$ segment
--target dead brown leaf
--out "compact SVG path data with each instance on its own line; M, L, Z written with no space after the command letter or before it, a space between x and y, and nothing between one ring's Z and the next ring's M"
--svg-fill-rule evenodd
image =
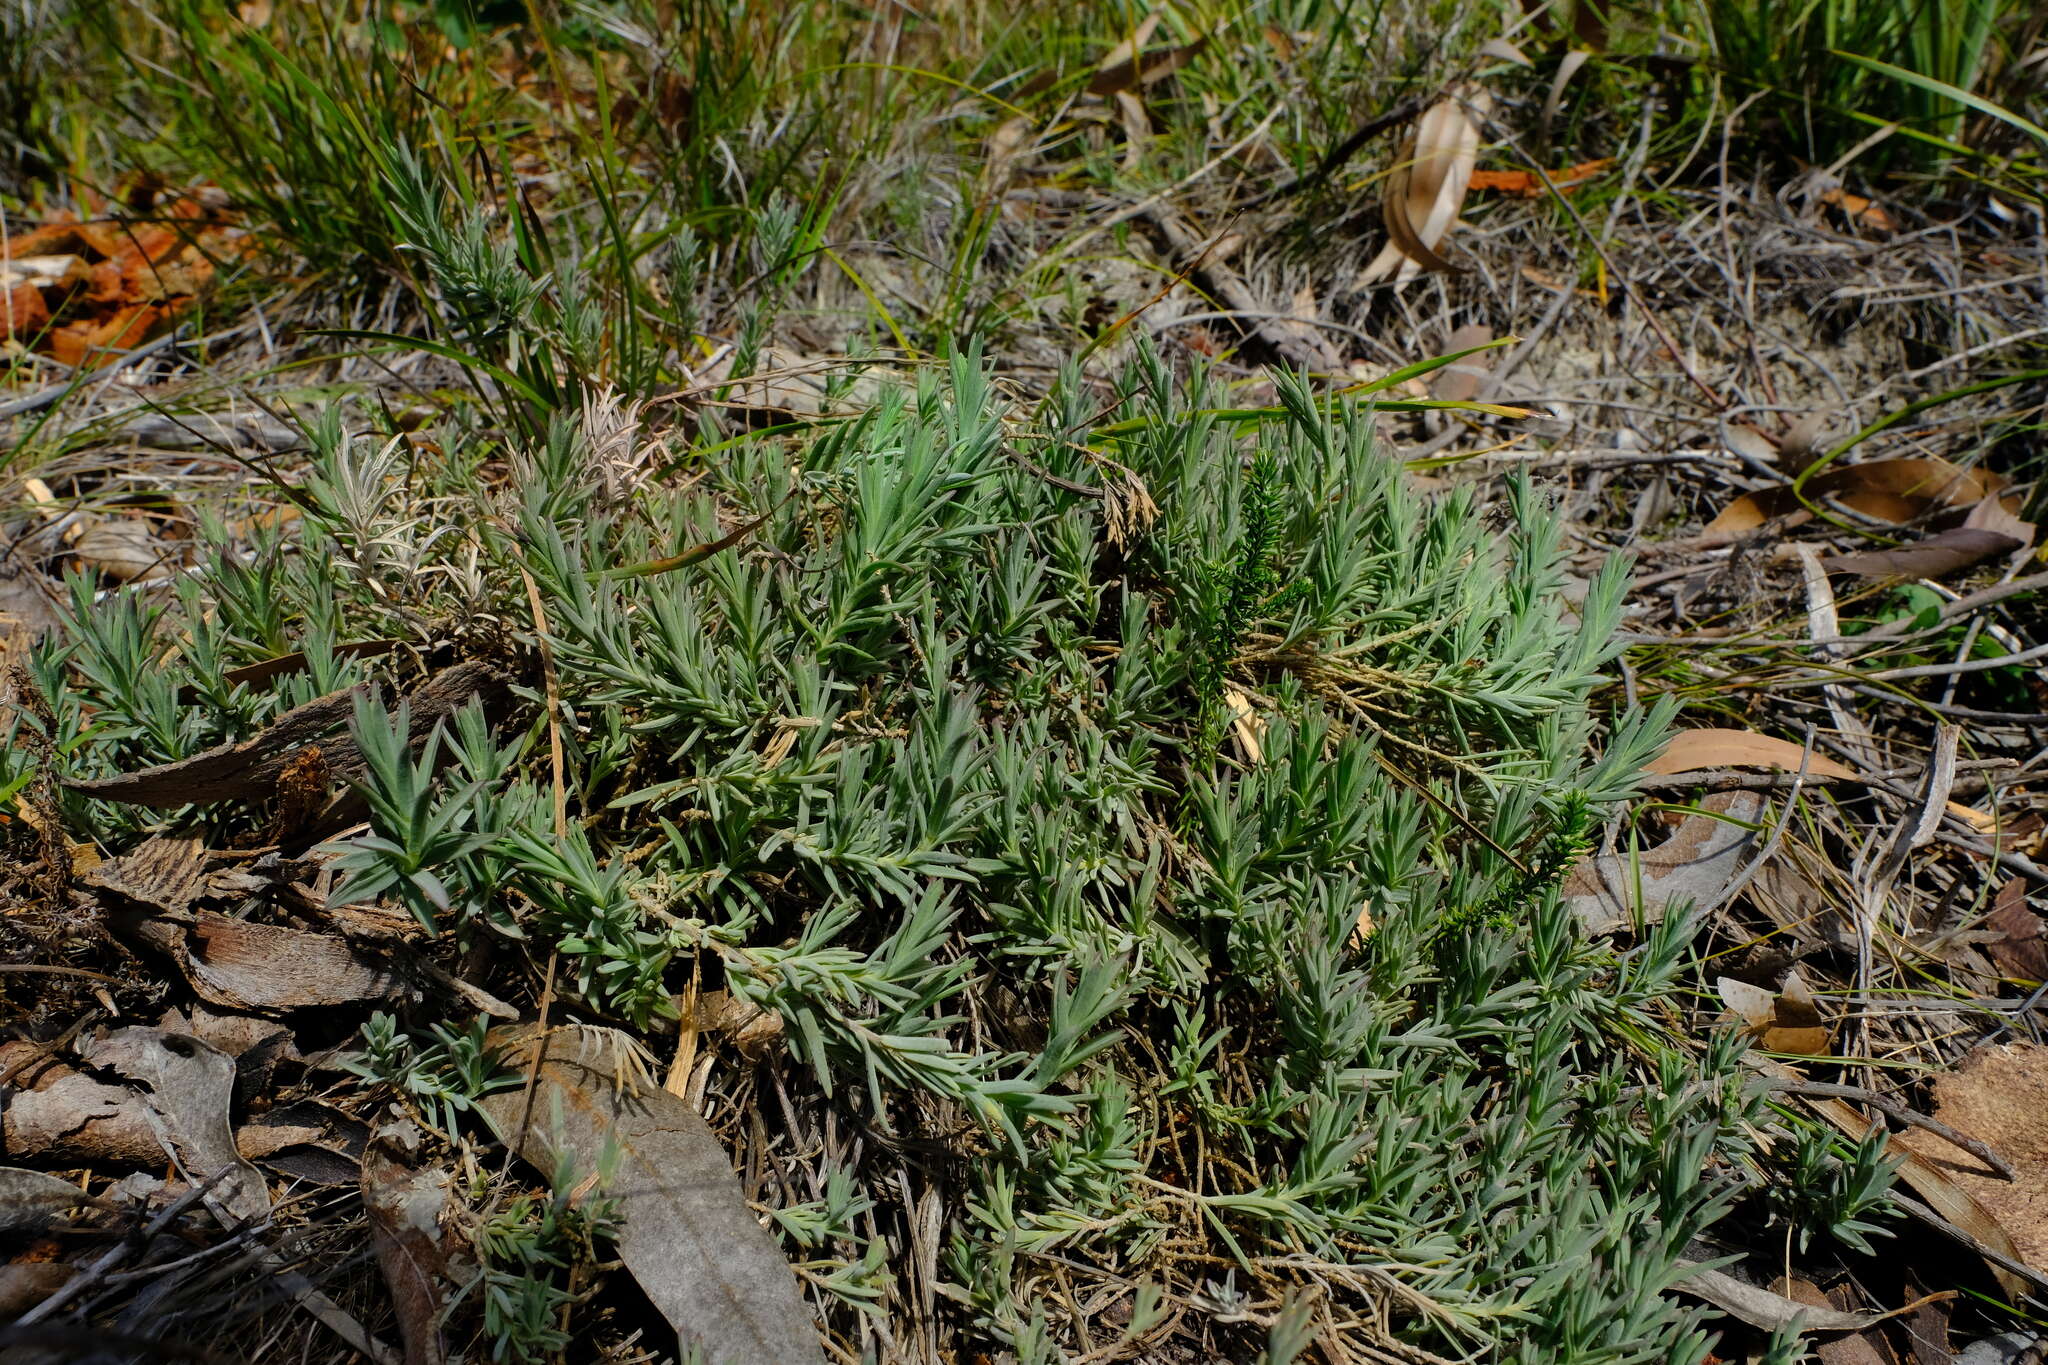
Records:
M229 1118L236 1068L234 1058L190 1036L132 1025L93 1041L83 1049L93 1065L111 1070L137 1083L150 1125L163 1149L194 1182L221 1175L210 1198L235 1218L248 1222L268 1215L271 1201L263 1177L238 1152Z
M1208 36L1204 33L1185 45L1147 56L1141 51L1159 24L1161 16L1157 11L1147 15L1133 35L1116 45L1101 61L1087 88L1089 95L1109 97L1153 84L1185 66L1207 46Z
M1032 120L1020 115L1007 119L996 128L986 143L983 166L983 182L992 193L1000 194L1011 182L1029 149L1035 126Z
M105 1201L87 1194L76 1185L47 1173L15 1167L0 1166L0 1234L38 1233L63 1222L72 1211L84 1207L107 1207Z
M102 518L87 526L71 546L72 553L84 566L104 574L115 582L126 583L143 577L164 562L167 552L151 532L146 522L135 518L110 519Z
M1645 766L1649 773L1671 775L1716 768L1749 767L1795 772L1802 769L1814 777L1853 780L1858 777L1851 769L1823 755L1807 753L1801 745L1752 731L1716 728L1681 730L1660 754Z
M1527 68L1532 68L1534 64L1521 48L1501 37L1497 37L1487 41L1478 49L1477 56L1490 57Z
M1882 1345L1883 1338L1873 1329L1811 1343L1812 1353L1821 1365L1893 1365L1892 1358ZM1853 1291L1846 1290L1830 1295L1808 1280L1781 1277L1771 1287L1772 1291L1793 1302L1831 1311L1854 1311Z
M608 1188L621 1213L617 1244L621 1259L684 1343L731 1365L786 1365L823 1360L817 1330L782 1251L750 1212L724 1149L703 1119L680 1098L633 1075L616 1059L612 1031L572 1024L550 1030L541 1049L531 1028L493 1031L512 1065L533 1070L533 1094L510 1090L477 1102L499 1135L537 1169L552 1174L566 1157L584 1174L597 1173L608 1152L616 1156L616 1172Z
M1151 118L1138 96L1127 90L1119 90L1112 96L1125 137L1125 147L1120 163L1121 169L1128 173L1133 172L1141 163L1145 148L1152 138Z
M1414 132L1403 146L1382 191L1382 212L1390 242L1358 278L1361 286L1391 276L1404 281L1425 270L1451 271L1456 268L1436 251L1456 221L1474 172L1480 140L1478 119L1483 119L1492 102L1488 93L1469 88L1431 106L1418 121Z
M61 1288L78 1272L73 1266L62 1262L46 1261L18 1261L0 1266L0 1320L11 1320L37 1305Z
M1908 545L1827 557L1819 561L1828 572L1853 574L1866 577L1940 578L2022 547L2021 539L2002 532L1965 526L1947 530ZM1983 506L1995 500L1988 499L1978 505Z
M1877 1320L1873 1314L1853 1313L1801 1303L1776 1292L1740 1281L1722 1271L1699 1269L1673 1286L1676 1290L1702 1300L1752 1326L1771 1332L1797 1324L1802 1330L1814 1332L1847 1332L1859 1330Z
M1435 398L1450 401L1470 401L1478 397L1491 376L1491 353L1482 351L1439 369L1430 376L1430 391ZM1484 324L1465 324L1453 330L1445 345L1445 352L1450 354L1485 346L1494 340L1494 329Z
M2028 906L2026 897L2027 881L2014 876L1999 888L1992 911L1983 921L1982 928L1995 936L1981 946L2002 973L2019 981L2048 982L2048 943L2044 943L2043 919Z
M1868 198L1847 191L1837 186L1824 191L1819 195L1820 202L1836 209L1852 222L1884 234L1896 232L1896 223L1883 206Z
M2024 545L2033 545L2037 535L2037 529L2034 524L2018 516L2008 504L2016 500L1993 495L1981 500L1971 508L1963 523L1965 527L2005 534Z
M211 286L217 261L233 257L247 246L231 236L231 225L208 195L201 194L159 206L158 221L75 220L61 214L7 240L0 257L20 263L32 260L47 262L12 285L0 287L0 342L12 338L74 368L95 368L174 321Z
M1731 977L1720 977L1716 985L1722 1000L1766 1051L1813 1056L1830 1055L1830 1031L1816 998L1796 969L1788 975L1777 993Z
M2003 490L2010 481L1990 471L1963 468L1936 457L1911 457L1837 466L1823 470L1804 484L1805 501L1821 506L1831 499L1864 515L1896 524L1905 524L1935 510L1966 507ZM1805 506L1789 484L1744 494L1722 511L1704 530L1707 536L1735 536L1757 528L1775 518L1802 512Z

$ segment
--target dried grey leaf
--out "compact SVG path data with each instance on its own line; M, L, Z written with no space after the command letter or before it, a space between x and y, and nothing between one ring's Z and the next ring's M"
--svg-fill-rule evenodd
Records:
M619 1163L608 1192L618 1201L621 1219L617 1242L621 1259L687 1347L696 1347L718 1365L785 1365L824 1360L817 1329L782 1250L751 1213L725 1151L704 1120L682 1100L631 1075L605 1044L612 1031L572 1025L549 1031L531 1097L516 1089L484 1098L477 1105L499 1134L536 1168L552 1174L566 1155L581 1171L596 1172L609 1150ZM512 1065L535 1066L532 1031L500 1030Z
M0 1167L0 1233L40 1232L61 1222L72 1210L82 1207L105 1207L105 1203L61 1178L42 1172L15 1167Z

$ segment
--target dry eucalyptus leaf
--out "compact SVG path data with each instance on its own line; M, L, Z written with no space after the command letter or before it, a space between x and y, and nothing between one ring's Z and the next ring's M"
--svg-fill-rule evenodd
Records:
M619 1207L618 1253L647 1296L675 1329L684 1348L695 1347L722 1365L785 1365L824 1361L818 1333L793 1273L773 1237L754 1219L723 1147L702 1118L683 1099L628 1074L607 1046L609 1030L573 1025L550 1030L536 1067L532 1031L497 1030L512 1065L536 1068L531 1104L520 1089L479 1100L478 1106L503 1139L537 1169L552 1174L565 1156L581 1174L596 1173L610 1155L617 1164L606 1191Z
M1829 572L1874 577L1938 578L1967 569L1984 560L2005 554L2021 547L2021 539L2003 532L1966 526L1947 530L1913 543L1897 547L1826 557L1820 563ZM1987 498L1979 507L1994 501Z
M1892 1357L1872 1343L1882 1339L1874 1323L1871 1329L1857 1333L1831 1337L1813 1344L1812 1353L1820 1365L1893 1365ZM1830 1310L1854 1312L1857 1301L1846 1287L1831 1296L1809 1281L1781 1277L1771 1285L1771 1290L1797 1303Z
M2016 515L2016 510L2007 504L2017 500L1990 496L1972 506L1963 523L1966 528L2002 533L2025 545L2032 545L2036 539L2037 529L2034 524Z
M1132 33L1113 47L1099 62L1096 75L1090 81L1089 94L1106 95L1127 87L1136 77L1136 56L1156 30L1163 17L1157 10L1146 15Z
M1719 977L1716 988L1724 1003L1740 1018L1765 1051L1823 1057L1829 1053L1830 1034L1817 999L1796 970L1788 975L1780 991L1774 992L1731 977Z
M2010 481L1990 471L1963 468L1936 457L1912 457L1829 467L1805 482L1805 501L1821 506L1831 499L1865 515L1896 524L1905 524L1931 511L1972 505L2004 489ZM1734 536L1760 527L1774 518L1802 511L1804 506L1790 484L1741 495L1704 528L1707 536Z
M1119 165L1127 173L1134 171L1141 162L1145 148L1152 138L1151 118L1137 96L1128 91L1117 91L1113 97L1125 137L1125 149Z
M1488 41L1479 48L1477 55L1506 61L1525 67L1532 67L1533 63L1520 48L1503 38L1498 37Z
M1701 813L1688 815L1666 841L1635 856L1625 852L1588 858L1572 871L1561 890L1587 934L1610 933L1633 926L1639 913L1643 923L1659 921L1675 901L1697 906L1714 902L1733 880L1758 840L1753 826L1764 810L1764 797L1757 792L1735 791L1711 795L1699 803Z
M1547 145L1551 138L1551 130L1562 103L1564 92L1575 75L1589 61L1590 53L1580 50L1570 50L1563 56L1539 113L1539 140Z
M141 520L101 520L86 528L71 548L73 553L85 566L103 573L118 582L130 582L152 571L164 560L165 550Z
M1491 353L1480 352L1437 370L1429 378L1433 397L1451 401L1469 401L1477 398L1490 378ZM1466 324L1452 331L1445 348L1448 354L1487 345L1494 340L1494 330L1485 324Z
M1089 95L1109 97L1153 84L1185 66L1204 49L1208 41L1208 34L1199 35L1187 44L1147 56L1142 54L1142 48L1157 28L1161 15L1155 12L1146 16L1134 34L1112 48L1099 65L1087 88Z
M92 1042L86 1050L90 1061L141 1084L143 1100L160 1143L194 1181L203 1181L225 1171L211 1198L239 1220L256 1220L270 1213L270 1197L262 1177L238 1152L229 1117L236 1071L234 1058L194 1038L146 1027L127 1027Z
M371 1146L362 1168L361 1191L380 1267L389 1288L404 1347L405 1365L441 1365L448 1357L440 1326L448 1277L442 1221L451 1213L450 1175L446 1170L431 1166L415 1167L400 1159L393 1143L381 1140Z
M1455 268L1436 251L1451 228L1464 201L1476 163L1480 139L1478 119L1483 119L1491 103L1489 94L1479 91L1444 99L1426 110L1400 153L1382 192L1382 214L1391 241L1359 277L1361 286L1391 276L1403 282L1426 270L1449 271Z
M1993 909L1983 922L1982 928L1997 936L1980 945L2002 973L2019 980L2037 982L2048 981L2048 942L2044 942L2043 919L2028 906L2026 896L2027 883L2023 877L2013 877L2001 886L1994 899Z
M40 1232L64 1221L73 1210L82 1207L103 1207L105 1202L87 1194L74 1184L47 1173L15 1167L0 1167L0 1233L15 1234Z
M1853 1313L1801 1303L1770 1290L1741 1281L1721 1271L1699 1269L1673 1286L1676 1290L1702 1300L1752 1326L1770 1332L1797 1324L1803 1331L1826 1332L1855 1332L1876 1322L1878 1315Z
M1646 772L1667 776L1714 768L1749 767L1795 772L1802 768L1811 777L1853 780L1858 776L1851 769L1823 755L1806 752L1802 745L1752 731L1716 728L1705 728L1679 731L1661 753L1646 765Z
M1035 124L1022 115L1011 117L999 125L986 142L983 170L984 183L994 192L1000 193L1014 177L1030 147Z

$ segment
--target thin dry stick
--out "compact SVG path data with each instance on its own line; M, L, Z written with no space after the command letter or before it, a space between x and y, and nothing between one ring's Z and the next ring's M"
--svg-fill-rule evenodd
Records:
M138 1248L144 1247L209 1194L213 1188L233 1170L233 1166L224 1166L202 1182L195 1183L168 1205L134 1237L125 1239L110 1248L82 1273L73 1277L46 1299L25 1311L16 1321L16 1325L24 1326L46 1319L97 1283Z
M1960 1132L1932 1117L1918 1113L1896 1100L1861 1087L1814 1081L1796 1077L1773 1078L1768 1083L1771 1090L1796 1096L1840 1100L1865 1104L1910 1125L1919 1127L1933 1133L1980 1160L2001 1178L2014 1181L2017 1173L1988 1144Z

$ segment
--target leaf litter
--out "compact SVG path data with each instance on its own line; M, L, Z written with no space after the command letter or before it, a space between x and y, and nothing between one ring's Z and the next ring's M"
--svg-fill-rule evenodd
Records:
M1468 89L1427 107L1408 150L1380 148L1388 275L1438 274L1446 307L1416 290L1357 305L1340 283L1378 243L1323 260L1324 279L1293 278L1267 253L1266 225L1233 226L1252 245L1219 262L1202 253L1232 206L1219 188L1188 184L1134 217L1158 233L1157 267L1214 291L1233 316L1188 326L1187 354L1244 353L1314 368L1353 364L1362 351L1373 372L1416 356L1389 358L1341 329L1370 321L1374 335L1441 338L1484 331L1527 338L1528 348L1463 364L1433 378L1434 395L1527 399L1541 442L1525 451L1496 452L1497 414L1383 414L1388 444L1401 454L1481 451L1448 466L1451 480L1488 496L1520 465L1555 484L1590 558L1619 546L1643 558L1627 656L1629 697L1680 696L1724 726L1686 729L1650 770L1653 800L1682 807L1666 827L1640 817L1580 867L1594 876L1599 915L1588 923L1627 945L1672 904L1703 906L1694 1024L1702 1039L1722 1027L1723 1005L1807 1075L1855 1081L1975 1133L2012 1161L2023 1178L2004 1181L1975 1159L1863 1100L1810 1103L1848 1138L1868 1133L1872 1117L1903 1129L1887 1145L1906 1155L1904 1183L1964 1245L2037 1268L2025 1063L1986 1061L2033 1044L1965 1051L1986 1035L2038 1034L2040 826L2025 819L2048 694L2026 655L2040 637L2021 593L1979 601L2013 587L2033 562L2013 555L2033 540L2023 489L1971 462L1983 441L1934 419L1901 428L1899 441L1792 482L1829 449L1821 424L1803 436L1796 415L1825 409L1850 426L1896 411L1918 382L1898 377L1929 365L1959 384L1979 359L1965 353L2001 331L2000 308L2038 307L2024 256L1998 241L1961 261L1918 242L1872 256L1843 241L1838 230L1885 238L1917 210L1832 189L1819 198L1832 217L1782 218L1772 206L1743 204L1719 241L1711 224L1721 189L1691 201L1702 217L1606 237L1607 256L1580 262L1525 217L1549 199L1533 173L1477 170L1484 105ZM318 749L308 813L273 832L297 842L247 859L205 840L129 825L128 850L78 879L65 906L93 922L126 916L145 957L39 954L34 965L111 967L182 1001L286 1023L294 1056L275 1075L310 1075L303 1067L335 1041L318 1012L351 1017L391 1001L409 920L384 906L334 904L337 877L310 842L347 829L334 802L359 773L333 693L299 695L301 705L330 702L303 732L284 711L178 759L80 778L45 801L21 794L5 809L12 828L50 821L59 800L134 798L171 813L203 800L267 804ZM258 1048L197 1043L180 1071L166 1043L210 1024L0 1052L11 1089L5 1113L10 1154L97 1171L163 1164L166 1138L208 1200L242 1197L266 1153L327 1144L342 1171L357 1171L407 1359L437 1359L430 1323L467 1273L457 1255L466 1239L436 1192L456 1168L452 1153L381 1136L350 1147L331 1116L278 1104L253 1114L243 1077L271 1073ZM780 1057L777 1028L715 987L689 1018L668 1093L692 1107L719 1101L710 1073L745 1058L741 1123L721 1123L714 1135L677 1115L647 1121L706 1173L703 1210L621 1202L661 1239L688 1247L685 1218L704 1214L762 1254L749 1271L782 1254L740 1226L749 1215L742 1188L759 1197L797 1157L744 1129L774 1124L779 1100L758 1059ZM733 351L700 380L699 409L742 422L833 421L887 399L887 381L850 391L829 376L880 368L793 335L755 352L755 369L732 369ZM1155 15L1086 77L1126 174L1162 155L1154 106L1229 39L1161 39ZM0 582L28 582L9 640L42 632L57 568L75 564L103 593L124 581L165 579L163 524L116 510L34 565L0 564ZM1069 131L1048 116L993 124L988 185L1020 241L1056 229L1067 211L1048 169ZM112 366L100 327L171 327L207 286L159 299L109 299L87 311L72 266L22 259L25 286L54 311L79 361ZM601 1100L578 1137L572 1179L604 1159L603 1133L646 1080L553 1059L532 1074L535 1099L564 1078ZM1776 1272L1780 1247L1766 1247L1720 1289L1729 1311L1755 1325L1789 1321L1787 1304L1822 1305ZM1761 464L1737 450L1733 421L1700 416L1688 370L1711 378L1711 388L1794 420ZM359 656L272 647L224 676L230 687L274 684L295 671L328 678L332 661ZM1791 536L1811 550L1839 596L1837 630L1817 636L1800 605L1807 583L1781 553ZM1898 1346L1890 1325L1827 1276L1843 1263L1817 1243L1810 1267L1841 1317L1823 1321ZM1812 345L1807 317L1847 301L1864 311L1810 363L1751 337L1784 335ZM461 961L422 966L403 997L453 1008L475 990ZM1965 726L1961 761L1952 775L1954 801L1927 802L1937 716ZM1238 758L1269 762L1273 733L1231 683L1228 727ZM1658 278L1657 309L1672 311L1672 346L1642 316L1640 300L1605 319L1616 277ZM56 1026L108 1009L81 977L43 1007ZM1634 174L1625 155L1597 157L1547 177L1564 194L1589 177ZM1984 430L2026 420L2028 408L1974 397L1957 409ZM1559 64L1544 105L1555 136L1584 59ZM372 649L434 649L394 610ZM192 380L202 367L180 358L134 364L152 385ZM1897 333L1968 339L1866 364ZM185 876L143 876L149 832L166 839L153 852L183 857ZM176 1180L124 1218L143 1229L182 1195ZM1156 280L1102 305L1112 318L1144 309ZM102 476L53 472L63 508ZM801 733L789 737L773 766L809 774ZM803 1310L787 1283L768 1296L792 1332ZM940 1281L940 1238L919 1233L926 1284ZM670 1295L657 1249L630 1269ZM1286 61L1312 37L1276 31L1265 42ZM1899 865L1871 905L1872 873L1897 849ZM1795 686L1824 661L1825 703ZM468 693L414 707L448 721ZM715 543L702 525L656 550ZM1868 947L1838 930L1867 908ZM531 1137L543 1181L555 1158L541 1137ZM1192 315L1176 284L1156 307ZM1892 300L1943 286L1936 307ZM1485 214L1486 233L1458 233L1462 214ZM1386 916L1346 907L1368 935ZM99 460L149 462L108 442ZM1226 1317L1241 1307L1220 1289L1209 1310ZM116 257L94 245L74 253L84 265ZM86 1204L73 1211L85 1226L109 1213ZM1934 814L1924 840L1895 837ZM506 1090L479 1106L496 1111L521 1095ZM549 710L573 743L580 721ZM135 293L137 271L124 267L118 293ZM2032 1292L2002 1266L2004 1292ZM158 1082L187 1090L168 1104ZM1101 465L1064 471L1092 481Z

